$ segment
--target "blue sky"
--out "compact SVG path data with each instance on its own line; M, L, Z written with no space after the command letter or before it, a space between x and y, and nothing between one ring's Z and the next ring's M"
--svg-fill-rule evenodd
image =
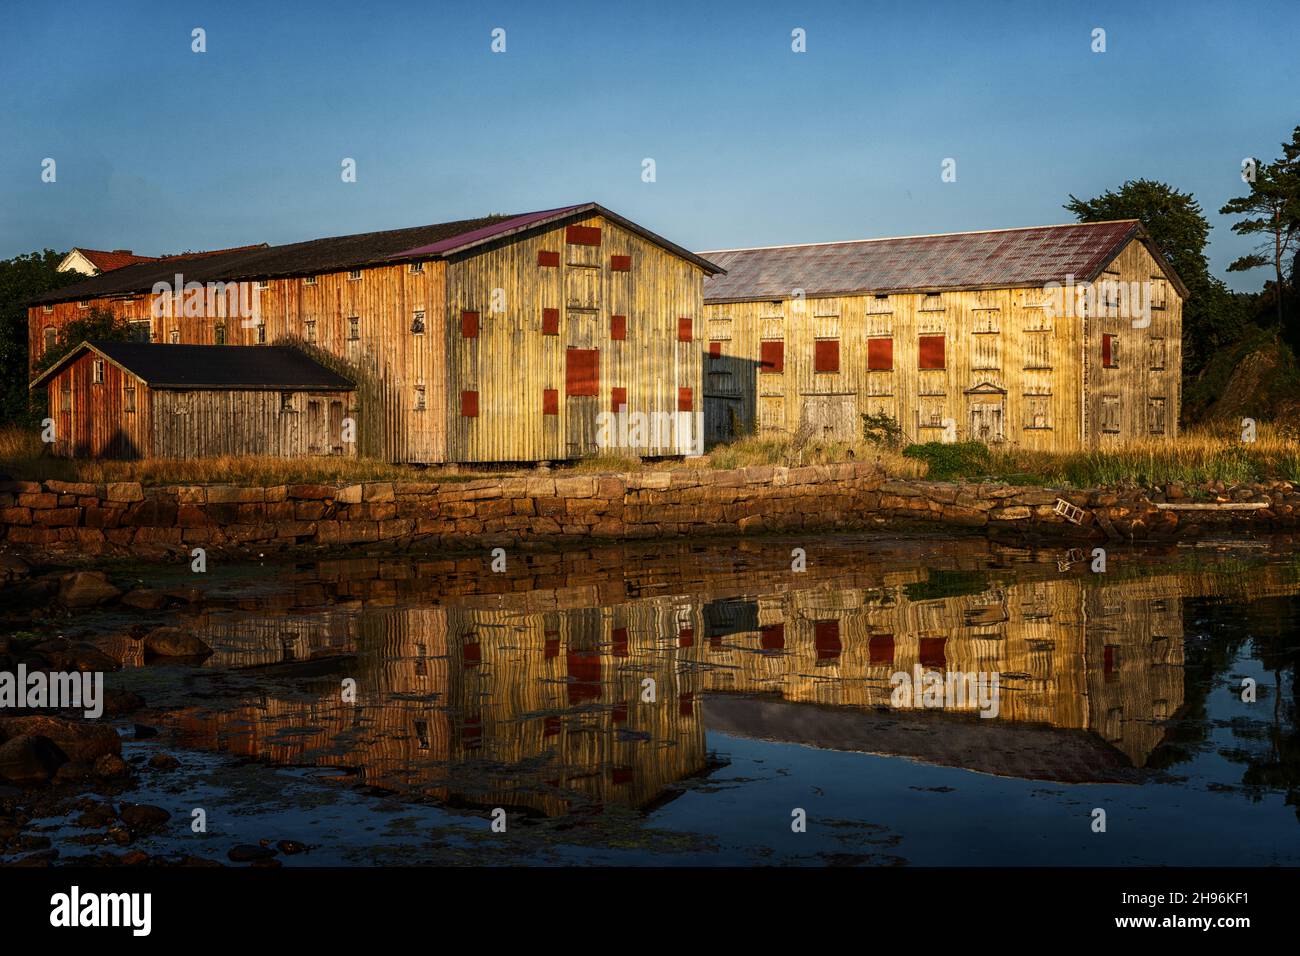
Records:
M1268 272L1224 275L1225 264L1248 249L1216 209L1241 190L1240 161L1249 154L1272 160L1300 117L1300 3L833 3L482 3L208 3L20 4L7 9L0 58L0 258L43 247L131 248L148 255L265 241L275 243L595 200L694 250L1069 222L1061 204L1145 175L1195 193L1212 221L1211 266L1237 289L1259 289ZM207 53L191 53L192 28L207 30ZM57 160L57 183L40 182L43 158ZM806 29L807 53L791 52L791 29ZM494 27L506 29L506 53L489 50ZM357 161L357 183L341 182L343 158ZM1107 52L1090 51L1093 28L1106 29ZM957 181L941 182L941 162L956 159ZM657 182L640 180L645 157L656 162Z

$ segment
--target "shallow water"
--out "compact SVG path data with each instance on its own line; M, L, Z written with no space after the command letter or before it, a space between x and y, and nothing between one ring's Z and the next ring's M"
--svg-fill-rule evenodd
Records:
M142 667L134 641L119 644L128 669L113 679L144 693L166 733L156 741L128 744L128 756L165 748L182 759L182 770L147 777L131 798L166 806L181 824L196 805L208 809L209 833L193 835L181 825L140 845L220 856L233 843L292 838L313 848L283 863L953 864L957 865L1300 864L1300 739L1296 731L1295 663L1300 652L1300 560L1263 542L1109 553L1105 574L1061 550L1034 552L970 539L858 537L618 546L562 553L510 554L505 573L492 573L488 556L379 558L217 568L197 582L210 601L184 623L217 649L202 668ZM891 698L891 675L921 671L998 675L997 716L981 717L971 702L909 707ZM807 571L791 571L791 549L806 549ZM490 829L493 808L505 810L506 833ZM1256 702L1241 700L1244 677L1257 682ZM1094 832L1095 810L1105 810L1105 832ZM807 831L791 829L802 810Z

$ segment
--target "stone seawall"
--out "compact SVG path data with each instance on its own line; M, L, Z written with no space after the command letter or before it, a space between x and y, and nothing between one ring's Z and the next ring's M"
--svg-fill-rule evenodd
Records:
M688 468L623 474L538 473L439 483L377 481L345 486L313 485L246 487L220 485L143 487L138 483L0 482L0 542L8 551L157 557L187 553L193 548L253 552L366 544L460 548L552 542L772 533L955 527L1088 539L1132 540L1201 533L1216 526L1280 532L1296 527L1300 496L1289 482L1274 482L1233 488L1137 490L1060 490L1006 485L893 480L883 477L871 463L786 467L767 466L724 471ZM1080 510L1067 519L1056 512L1058 497Z

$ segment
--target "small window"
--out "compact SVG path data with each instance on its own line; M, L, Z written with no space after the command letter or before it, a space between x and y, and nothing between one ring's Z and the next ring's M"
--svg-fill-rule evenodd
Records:
M1103 395L1102 399L1101 414L1101 430L1105 433L1118 433L1121 428L1120 400L1118 395Z
M693 389L688 387L680 387L678 390L678 412L693 412Z
M356 269L348 271L348 281L356 281L361 279L362 273L361 269Z
M426 410L426 387L423 385L418 385L414 387L414 405L413 407L415 411L422 411Z
M315 320L308 320L304 322L304 337L306 342L313 345L317 340L317 324Z
M722 354L723 342L719 341L711 341L709 344L708 354L711 360L720 360L723 356Z
M944 336L919 336L919 368L923 370L941 370L946 368L945 349L945 339Z
M1152 277L1150 282L1151 288L1151 308L1162 310L1167 307L1167 281L1162 277Z
M1153 397L1148 399L1148 432L1152 435L1164 435L1166 431L1166 400L1162 397Z
M57 342L57 330L53 327L46 327L43 331L43 345L44 351L48 352L56 346Z
M213 334L214 344L221 345L226 344L226 330L224 324L219 323L214 325Z
M601 228L578 225L571 225L566 227L566 242L570 244L594 246L599 246L601 242Z
M411 328L412 333L418 335L425 333L425 322L426 314L425 310L414 310Z
M1051 411L1051 396L1042 394L1026 394L1025 399L1025 428L1040 430L1052 428Z
M90 308L90 304L89 300L79 300L77 303L77 308L85 310Z
M610 324L610 334L612 340L621 341L626 340L627 326L626 315L611 315Z
M261 290L266 290L270 288L270 283L268 279L262 279L256 281L256 289Z
M936 292L934 293L925 293L923 297L920 308L921 311L943 311L942 296Z
M181 340L180 337L180 333L179 329L172 329L169 334L169 342L172 344L179 344Z
M124 388L123 401L123 411L126 413L134 413L136 410L136 389L132 386L127 386Z
M311 275L313 276L308 276L303 279L305 285L317 285L317 276Z
M1166 351L1164 339L1151 339L1149 342L1149 355L1150 359L1149 366L1151 370L1162 370L1166 368Z
M815 341L814 352L814 371L818 373L838 373L840 369L840 344L838 339L823 339Z
M70 382L65 380L61 389L60 396L60 410L63 412L71 412L72 406L72 392Z
M104 362L101 358L93 361L92 376L92 382L95 384L102 384L104 381Z
M410 274L423 274L425 270L425 263L422 261L417 261L410 264L409 270Z
M689 342L693 340L693 326L692 319L688 317L679 317L678 340L684 342Z
M560 256L558 252L552 251L539 250L538 255L538 265L544 267L558 267L560 264Z
M760 342L760 373L775 374L784 372L784 340L768 340Z
M347 319L348 325L348 339L351 341L358 341L360 338L359 317L352 316Z
M152 342L152 333L151 322L148 320L137 320L128 322L128 333L131 341L147 343Z
M611 411L616 414L626 410L628 402L626 387L613 387L611 390Z
M893 367L892 360L892 348L893 342L892 338L879 337L868 339L868 371L891 371Z
M1103 333L1101 344L1101 358L1102 366L1106 368L1119 368L1119 358L1118 354L1119 346L1118 335L1113 333Z
M52 305L44 305L42 308L43 313L48 314L52 313L54 310Z
M256 327L256 340L257 344L265 344L267 340L266 326L264 322L259 322Z
M281 412L294 412L294 394L289 391L282 391L280 394L280 408Z

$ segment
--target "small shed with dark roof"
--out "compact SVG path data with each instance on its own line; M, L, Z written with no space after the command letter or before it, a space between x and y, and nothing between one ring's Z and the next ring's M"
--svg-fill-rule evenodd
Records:
M355 454L346 426L355 401L355 383L293 346L231 346L154 344L133 342L88 341L74 347L33 380L31 389L45 388L54 429L54 452L60 456L103 458L194 458L226 455L288 457Z

